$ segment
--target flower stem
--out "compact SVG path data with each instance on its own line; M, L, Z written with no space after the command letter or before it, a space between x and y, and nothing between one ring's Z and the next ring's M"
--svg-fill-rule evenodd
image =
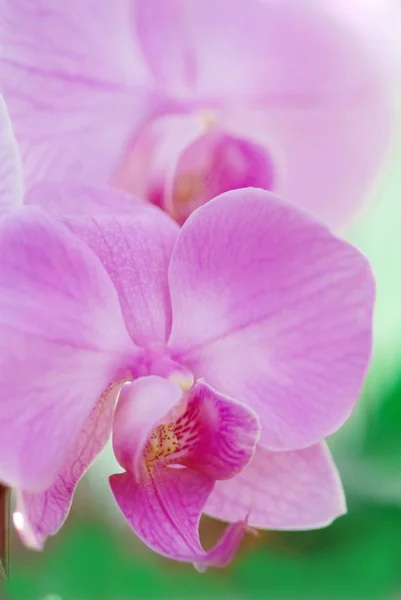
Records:
M9 566L9 554L10 532L10 489L7 487L0 484L0 584L7 575Z

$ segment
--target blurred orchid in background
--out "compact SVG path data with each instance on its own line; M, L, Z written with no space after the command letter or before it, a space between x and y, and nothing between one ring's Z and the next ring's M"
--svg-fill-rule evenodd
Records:
M356 249L332 235L324 226L267 191L252 188L227 192L194 211L182 228L158 208L116 191L64 183L40 183L22 197L20 164L7 115L3 107L0 149L7 149L0 162L3 178L1 193L5 202L0 233L0 480L17 491L17 509L13 520L26 544L37 548L61 527L68 513L76 484L106 443L113 429L113 448L124 473L111 476L110 485L119 506L135 533L155 551L175 559L194 563L200 568L228 563L247 525L272 529L301 529L325 526L345 511L342 486L323 438L338 429L349 416L358 397L370 359L374 283L368 263ZM207 553L200 544L197 525L202 511L232 524L219 544Z
M158 204L180 223L198 206L221 192L238 187L254 186L268 189L300 205L333 227L344 222L365 198L385 157L394 123L393 110L394 74L389 57L395 58L394 12L398 7L390 0L358 2L323 0L117 0L107 2L72 0L68 2L0 0L0 37L1 41L0 88L8 104L21 150L28 187L43 179L59 179L92 184L111 184Z

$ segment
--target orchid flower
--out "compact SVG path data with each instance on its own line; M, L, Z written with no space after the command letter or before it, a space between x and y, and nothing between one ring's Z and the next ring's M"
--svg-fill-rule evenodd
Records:
M21 150L28 187L43 179L62 179L89 184L111 184L158 204L182 224L193 209L226 190L250 186L263 187L303 207L332 227L345 222L366 195L384 159L394 125L391 105L394 82L392 64L398 51L393 43L400 19L395 0L366 0L363 4L344 0L125 0L71 0L62 3L51 0L0 0L0 89L8 103Z
M0 481L16 490L17 504L13 520L26 545L37 548L61 527L69 511L75 487L112 434L114 452L123 471L109 478L112 492L130 527L151 549L171 558L194 563L201 570L210 565L222 566L231 559L247 526L265 529L305 529L325 526L346 510L340 479L323 439L338 429L351 413L370 361L374 288L370 267L360 253L313 219L268 191L248 188L224 193L194 211L181 229L164 211L118 192L75 184L42 182L23 195L20 181L22 170L4 109L0 121L0 203L3 207L0 236ZM199 539L198 524L202 512L231 523L221 541L212 550L204 551Z

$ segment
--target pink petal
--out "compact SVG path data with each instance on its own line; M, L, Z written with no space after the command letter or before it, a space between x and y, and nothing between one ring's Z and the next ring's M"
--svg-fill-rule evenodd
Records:
M152 431L181 398L182 390L175 384L160 377L151 375L146 377L142 377L124 386L121 391L115 415L113 427L113 449L117 459L124 468L135 473L136 477L140 479L143 461L143 453L145 446Z
M192 41L186 18L186 11L187 7L182 0L171 0L167 2L158 0L134 0L133 4L135 9L134 20L136 27L136 35L155 79L159 84L163 84L178 95L185 94L190 88L196 74L194 70L196 66L193 62L195 58L192 54ZM189 0L185 0L187 5Z
M250 189L227 192L195 211L183 226L172 256L169 273L173 323L169 344L173 357L220 392L248 403L258 414L262 427L262 443L275 450L289 450L313 444L334 431L347 419L358 397L370 359L374 295L374 284L369 265L356 249L335 237L325 228L304 214L265 191Z
M169 203L171 207L170 212L179 223L183 223L192 211L219 194L229 190L247 187L256 187L271 189L274 184L274 177L273 168L268 155L264 148L242 138L234 137L215 127L193 142L181 155L176 166Z
M14 518L19 533L23 541L27 546L37 549L41 549L47 537L56 533L60 529L68 515L76 486L81 478L104 447L110 435L111 431L115 401L119 386L115 386L112 390L105 394L95 407L85 423L77 439L56 479L49 488L42 492L37 493L18 491L16 511Z
M73 232L92 249L99 258L111 279L118 295L127 330L136 344L147 347L165 343L170 331L171 323L171 309L167 279L167 272L171 254L179 229L172 219L158 209L141 205L139 210L131 215L102 215L65 217L64 221Z
M23 176L19 153L8 112L5 103L0 95L0 215L5 212L9 211L10 209L19 207L22 203L23 199Z
M204 382L200 381L194 384L185 399L187 407L184 413L177 419L174 430L179 442L179 450L170 455L172 461L202 472L214 479L227 479L233 477L247 465L253 456L260 432L258 420L255 414L245 405L215 392Z
M35 209L27 208L18 215L2 221L0 241L0 385L2 392L0 403L0 480L13 487L33 492L42 491L53 483L70 452L86 420L108 385L123 376L126 368L134 359L137 352L125 329L115 290L96 256L63 226Z
M207 498L213 488L213 480L204 474L187 469L175 469L156 464L153 479L138 484L129 473L113 475L110 479L111 489L120 508L132 529L140 539L156 552L173 559L188 562L193 562L202 568L209 566L224 566L232 559L244 533L244 523L231 526L214 549L208 552L201 547L198 531L199 519Z
M196 96L214 102L229 98L235 102L273 86L278 77L280 58L275 56L279 32L274 28L281 24L273 16L278 11L262 2L235 0L205 0L201 2L194 0L177 0L167 3L163 0L135 0L135 19L138 37L145 55L159 84L168 86L169 91L179 98ZM267 56L273 64L266 64ZM275 24L269 24L273 18Z
M153 110L152 101L145 89L149 82L149 76L133 37L131 27L132 0L120 0L100 4L95 0L75 0L60 3L47 0L27 4L24 0L0 0L2 53L0 67L1 90L8 104L22 155L26 177L29 185L48 177L56 178L63 177L77 181L106 183L110 180L125 143L143 117Z
M399 61L400 57L401 39L400 40L401 16L399 0L355 0L351 3L347 0L324 0L326 10L330 10L349 26L355 28L361 38L364 38L372 54L376 54L386 64L382 65L391 73L396 74L393 70L398 70L400 65Z
M68 181L57 182L47 180L36 185L27 191L24 200L24 204L31 205L38 205L50 213L66 216L101 215L107 214L116 215L136 215L140 212L145 212L149 214L154 214L155 209L150 205L121 191L106 186L98 187L72 183Z
M292 530L318 528L328 525L336 518L346 512L345 499L340 479L328 449L323 443L305 449L281 453L271 453L259 445L253 459L247 468L235 478L227 481L217 482L215 487L206 504L205 511L212 516L225 521L234 522L248 517L248 525L263 529Z
M201 98L220 106L223 100L242 105L245 101L269 107L278 103L284 103L293 107L305 103L314 106L316 102L330 103L356 97L360 91L372 92L382 81L385 65L380 63L378 55L383 59L381 47L388 32L393 31L394 11L390 12L383 2L376 8L375 27L368 14L352 24L346 13L355 14L356 9L334 6L348 3L307 0L299 4L286 0L280 2L249 0L205 0L201 2L194 0L177 0L167 3L163 0L135 0L135 21L138 39L155 76L161 85L167 85L170 92L177 97ZM369 31L369 45L363 37Z

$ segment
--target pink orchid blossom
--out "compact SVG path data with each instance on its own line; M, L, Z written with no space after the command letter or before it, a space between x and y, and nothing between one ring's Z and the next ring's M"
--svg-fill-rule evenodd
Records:
M221 192L240 187L254 186L268 189L301 206L333 227L346 221L366 195L384 159L393 127L394 59L399 50L393 43L401 21L395 0L367 0L363 3L346 0L121 0L106 1L0 0L0 89L8 103L21 149L28 186L50 177L91 184L111 184L159 204L181 224L193 209Z
M27 546L41 548L46 538L58 531L67 517L76 485L112 434L114 453L124 471L109 478L113 495L132 529L153 550L171 558L194 563L200 571L210 565L223 566L232 558L247 526L272 529L305 529L325 526L346 510L340 479L323 439L346 421L359 394L370 359L374 284L369 266L361 254L310 217L267 191L251 188L224 193L193 212L181 229L164 211L113 190L43 182L22 197L21 168L7 115L0 105L0 195L3 210L0 231L0 481L16 490L17 506L13 521ZM202 512L231 523L215 548L205 552L199 540L198 525Z

